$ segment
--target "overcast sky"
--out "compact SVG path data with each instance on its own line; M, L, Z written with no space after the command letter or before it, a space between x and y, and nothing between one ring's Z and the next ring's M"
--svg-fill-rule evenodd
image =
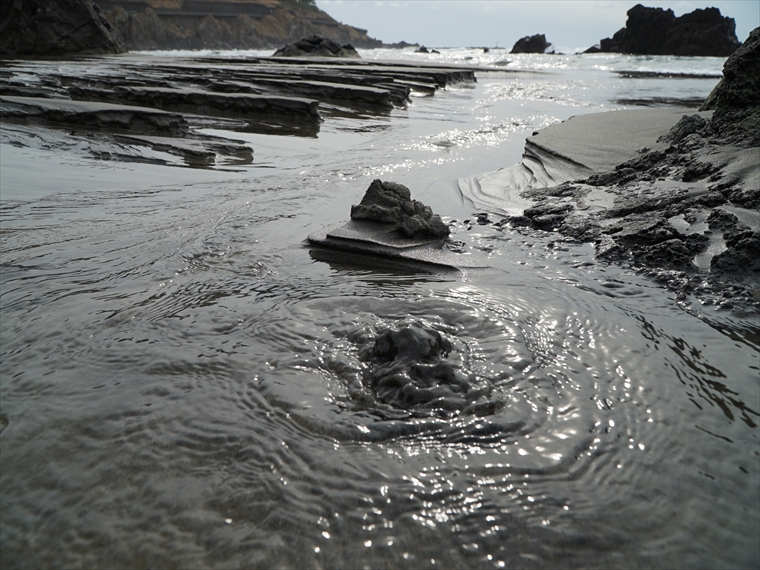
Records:
M597 44L600 39L611 36L626 23L626 11L636 4L634 0L385 0L317 0L317 5L340 22L367 29L370 36L388 43L404 40L411 43L418 42L429 47L498 46L511 48L515 42L523 36L541 33L561 51L571 51ZM735 18L738 39L743 42L751 30L760 25L760 0L664 1L641 1L644 6L671 8L678 17L697 8L718 7L723 15Z

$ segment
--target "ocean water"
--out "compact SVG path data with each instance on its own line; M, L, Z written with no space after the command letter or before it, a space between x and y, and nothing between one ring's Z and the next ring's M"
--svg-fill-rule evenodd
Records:
M760 562L760 321L675 295L629 269L596 262L592 245L563 242L551 234L476 223L475 209L460 196L457 180L517 163L526 135L573 115L639 106L696 105L717 83L724 60L713 58L510 55L503 51L452 49L435 56L395 50L362 51L364 58L428 60L493 67L472 84L457 84L382 115L327 107L317 136L302 137L208 130L204 132L245 141L255 150L252 164L219 163L199 170L166 155L164 164L97 158L79 133L37 128L35 139L3 123L0 142L0 555L3 568L72 567L129 568L334 568L757 567ZM460 250L491 268L464 272L348 259L311 248L304 241L309 232L346 219L374 177L402 183L449 222ZM114 69L205 56L242 58L259 52L141 53L82 62L17 64L6 69L32 84L47 75L112 73ZM392 370L371 360L376 341L389 335L437 349L427 359Z

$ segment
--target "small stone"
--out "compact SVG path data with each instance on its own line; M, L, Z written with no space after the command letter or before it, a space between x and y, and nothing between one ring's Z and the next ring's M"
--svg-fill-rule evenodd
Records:
M416 200L411 200L411 192L406 186L393 182L376 179L371 183L359 205L351 205L351 220L364 220L394 224L409 238L423 238L430 237L443 239L450 234L450 229L429 207Z

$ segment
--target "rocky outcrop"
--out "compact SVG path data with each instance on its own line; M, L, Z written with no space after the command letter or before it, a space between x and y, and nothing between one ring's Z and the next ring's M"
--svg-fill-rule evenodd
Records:
M544 34L537 34L532 36L526 36L518 40L514 45L511 51L512 54L523 53L545 53L547 49L551 46L551 43L547 41Z
M0 56L54 56L122 53L125 49L123 45L117 38L112 27L99 9L88 0L4 0L0 5Z
M160 49L265 49L278 48L316 34L340 45L350 44L362 48L380 47L383 43L368 36L366 30L339 23L311 3L280 0L251 0L243 3L226 0L208 0L201 2L182 0L163 2L156 0L96 0L126 47L131 50Z
M288 45L275 51L273 56L284 57L330 57L359 58L361 57L354 47L350 44L340 45L331 40L314 35L309 38L305 38L293 44Z
M722 16L718 8L698 9L677 18L671 9L649 8L639 4L628 10L626 26L618 31L612 38L606 38L600 41L599 51L604 52L624 53L646 55L706 56L727 57L741 45L736 36L734 19Z
M705 102L700 110L714 110L713 124L721 135L737 137L754 146L760 146L760 28L755 28L741 47L728 58L723 69L724 76Z
M351 220L365 220L393 224L406 236L410 238L432 238L441 239L447 237L450 232L449 228L438 215L433 213L431 208L416 200L411 200L411 192L406 186L393 182L384 182L377 179L371 183L360 204L351 206Z

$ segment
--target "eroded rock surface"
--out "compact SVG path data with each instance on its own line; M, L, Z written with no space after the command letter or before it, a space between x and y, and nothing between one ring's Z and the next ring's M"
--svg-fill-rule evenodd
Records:
M377 179L372 182L359 205L351 205L351 220L365 220L396 225L409 238L446 238L450 232L449 228L438 215L433 213L431 208L416 200L411 200L411 192L406 186L393 182L385 182Z
M716 129L723 135L742 140L747 144L760 147L760 28L754 28L746 41L725 63L723 71L724 76L705 102L701 110L715 110L713 121Z

